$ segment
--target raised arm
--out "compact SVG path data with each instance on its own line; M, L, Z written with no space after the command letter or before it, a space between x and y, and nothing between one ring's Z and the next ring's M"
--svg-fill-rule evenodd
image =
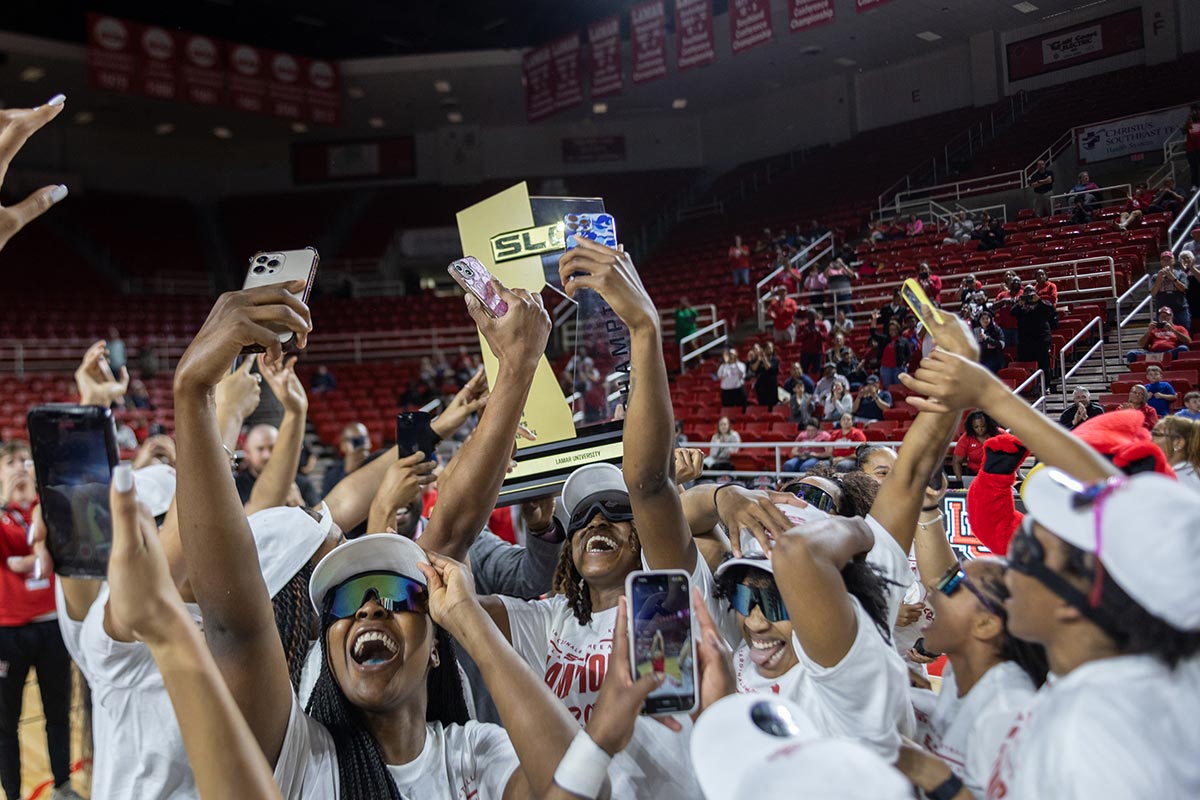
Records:
M560 259L559 273L567 292L572 297L583 287L598 292L628 328L631 341L631 363L628 406L623 433L623 471L646 563L653 569L680 568L690 572L696 566L697 550L681 506L674 480L673 436L674 424L658 314L628 254L588 240L583 240Z
M222 294L176 367L174 384L178 452L176 500L179 508L180 532L191 586L204 615L204 633L213 656L269 763L275 764L286 731L292 699L288 668L276 626L273 609L261 574L256 547L220 440L212 392L244 346L255 345L266 348L268 363L277 364L283 358L276 330L292 330L303 347L311 326L308 309L286 290L302 288L298 281L285 287L278 285Z
M424 459L424 454L418 452L392 463L372 501L368 518L367 533L382 533L395 526L396 513L401 509L407 508L422 497L422 488L435 480L434 469L437 462Z
M257 358L260 370L272 392L285 409L279 429L278 437L270 458L255 483L245 509L247 515L263 509L284 505L297 473L303 442L308 402L304 388L294 369L297 357L293 356L281 364L268 363L262 355Z

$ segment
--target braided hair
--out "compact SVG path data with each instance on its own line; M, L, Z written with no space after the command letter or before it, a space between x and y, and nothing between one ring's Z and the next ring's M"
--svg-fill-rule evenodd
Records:
M310 638L316 619L309 599L308 586L314 567L310 560L298 573L297 572L272 599L276 626L280 636L288 666L290 680L294 691L299 692L301 676L308 653Z
M574 563L571 544L571 534L569 534L565 545L561 550L552 583L553 592L564 595L578 622L582 625L590 624L592 617L591 597L585 580L579 572ZM631 521L630 543L633 545L640 561L641 555L641 547L635 523Z
M404 800L388 771L382 749L365 723L362 714L347 698L337 682L329 665L327 646L328 631L333 621L329 613L333 600L332 593L325 602L321 616L321 671L306 710L307 714L326 728L334 741L338 760L340 798L344 800ZM469 717L464 697L452 640L446 631L434 624L434 642L440 657L438 666L430 669L426 678L427 707L425 720L451 724L465 724Z

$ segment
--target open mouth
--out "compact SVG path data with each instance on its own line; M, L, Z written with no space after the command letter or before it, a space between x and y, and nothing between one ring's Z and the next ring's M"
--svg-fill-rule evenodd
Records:
M355 663L362 666L376 666L385 664L395 658L399 652L399 645L390 635L378 630L368 630L362 632L354 639L351 650L351 656Z
M584 553L588 554L614 552L618 549L618 544L613 539L602 533L595 533L587 540Z
M751 637L747 642L750 648L750 658L760 668L770 669L778 665L782 659L787 643L778 638L762 639Z

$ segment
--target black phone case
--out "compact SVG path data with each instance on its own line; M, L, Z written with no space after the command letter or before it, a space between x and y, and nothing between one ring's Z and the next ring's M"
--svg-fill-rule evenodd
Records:
M431 461L436 459L435 451L437 442L437 438L431 427L433 417L426 412L402 412L397 415L396 427L398 454L399 458L404 458L418 451L425 453L425 461Z

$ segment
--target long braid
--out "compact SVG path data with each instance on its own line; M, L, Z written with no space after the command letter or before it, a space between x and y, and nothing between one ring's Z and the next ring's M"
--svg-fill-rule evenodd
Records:
M308 583L314 568L311 562L304 565L272 599L276 625L288 664L289 676L293 689L298 692L303 668L308 655L310 636L315 618L308 594Z
M582 625L590 624L592 617L592 601L586 582L576 567L573 559L571 543L569 537L566 545L561 549L552 584L553 591L564 595L578 622ZM635 524L631 522L630 542L640 561L641 555L640 541Z

